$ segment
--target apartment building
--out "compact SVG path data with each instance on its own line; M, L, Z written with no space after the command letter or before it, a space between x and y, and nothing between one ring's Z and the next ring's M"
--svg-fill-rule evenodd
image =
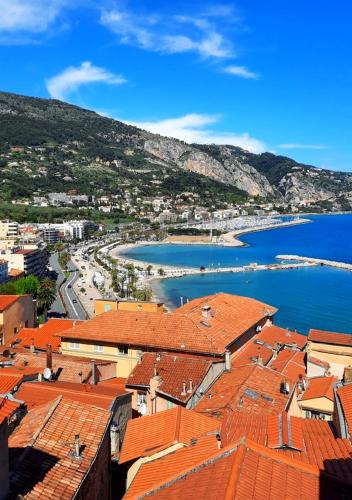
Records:
M7 280L8 282L8 263L6 260L0 259L0 284L5 283Z
M27 275L31 274L41 278L45 276L49 259L49 255L46 248L41 248L35 245L25 245L22 247L17 247L16 249L3 251L0 252L0 258L7 261L9 268L13 268L22 271Z
M35 304L31 295L0 295L0 345L4 345L23 328L28 327L34 327L36 320L36 309Z

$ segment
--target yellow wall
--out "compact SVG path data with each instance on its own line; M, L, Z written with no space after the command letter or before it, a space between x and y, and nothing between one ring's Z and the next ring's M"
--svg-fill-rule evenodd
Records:
M301 401L300 400L300 404L303 410L307 409L308 410L318 411L324 413L330 413L332 414L334 410L334 402L324 397L321 398L317 398Z
M331 374L337 376L338 378L342 378L345 366L352 364L352 347L309 342L308 347L308 353L314 357L324 361L328 362L330 366L329 370Z
M123 301L101 300L95 300L95 315L101 314L110 310L140 311L147 312L157 312L164 313L164 308L162 303L147 302L131 301Z
M93 342L81 340L77 342L79 345L79 349L72 349L71 343L75 342L75 340L63 339L61 344L62 354L82 357L86 357L90 359L110 361L117 363L116 370L116 377L127 377L137 363L138 359L137 350L128 348L128 354L120 354L118 351L118 344L99 343L103 348L103 352L94 351L94 346L99 344Z

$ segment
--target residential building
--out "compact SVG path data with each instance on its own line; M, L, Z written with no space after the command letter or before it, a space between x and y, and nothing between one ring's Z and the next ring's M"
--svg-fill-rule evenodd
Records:
M10 436L8 443L11 458L10 467L10 498L24 497L29 500L40 498L54 498L67 499L80 498L88 500L110 499L110 436L109 427L112 416L108 410L59 396L50 402L32 409L28 413Z
M147 302L127 300L118 300L96 299L95 302L94 314L95 316L111 310L139 311L148 312L155 312L164 313L164 304L160 302L159 303L153 302Z
M165 352L151 353L145 352L126 380L126 388L132 391L132 405L134 409L143 415L148 415L172 408L177 405L192 409L202 396L225 369L225 363L221 360L215 361L211 358L199 357L187 355L166 353Z
M308 379L304 392L298 398L298 402L305 418L328 420L332 420L334 412L334 385L337 381L337 377L317 377Z
M329 364L329 370L330 374L342 379L345 367L352 364L352 335L340 333L311 329L308 335L308 344L307 349L309 356L313 357Z
M49 228L43 229L43 238L44 242L50 245L53 245L59 241L60 241L60 233L59 229L52 227L53 228Z
M112 310L94 317L83 324L66 331L62 337L62 353L118 362L116 376L127 377L135 366L142 352L153 352L162 351L212 356L224 359L226 351L234 352L256 333L257 329L271 322L277 309L254 299L221 293L192 301L171 313L117 310Z
M0 284L7 282L9 278L8 273L8 263L6 260L0 259Z
M14 268L24 272L27 275L32 274L40 278L44 277L46 272L49 259L48 249L39 247L35 245L24 245L26 246L15 248L17 249L3 251L0 253L0 257L8 262L9 268Z
M35 304L31 295L0 295L0 345L4 345L15 335L23 328L34 327L36 320L36 309Z
M18 237L19 231L19 227L17 222L10 221L6 220L8 221L0 221L0 238L1 240L6 239L15 239Z
M340 437L342 438L346 438L352 441L352 366L348 366L345 370L343 381L335 384L334 393L334 401L335 405L334 410L334 423Z

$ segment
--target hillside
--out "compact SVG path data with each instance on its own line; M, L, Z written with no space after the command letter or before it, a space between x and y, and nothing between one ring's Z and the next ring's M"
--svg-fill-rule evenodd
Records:
M250 195L269 200L278 199L296 203L305 199L319 202L332 201L342 208L347 208L352 200L352 174L333 172L297 163L292 159L267 153L256 155L232 146L198 145L189 145L181 141L156 135L63 102L21 96L0 92L0 195L4 201L31 196L35 193L42 195L52 191L66 191L73 188L84 194L120 194L129 189L141 196L176 195L186 192L196 193L203 205L216 206L225 202L244 202Z

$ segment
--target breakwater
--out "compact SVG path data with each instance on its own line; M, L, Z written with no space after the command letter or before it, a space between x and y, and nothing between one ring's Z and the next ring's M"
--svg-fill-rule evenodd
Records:
M352 264L336 261L324 259L314 258L302 256L294 255L277 255L276 258L280 260L298 261L303 263L307 263L324 266L328 266L346 270L352 272Z

